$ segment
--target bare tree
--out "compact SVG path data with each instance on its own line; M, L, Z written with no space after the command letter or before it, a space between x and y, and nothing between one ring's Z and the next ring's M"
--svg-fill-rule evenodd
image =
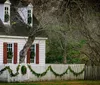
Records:
M43 31L43 30L36 18L35 18L33 14L33 19L37 22L35 23L34 24L31 28L31 26L26 24L20 16L17 10L18 10L18 6L20 6L18 4L23 0L15 0L17 1L11 0L12 5L11 6L12 9L10 10L14 12L10 12L15 16L11 16L12 19L11 19L13 23L12 22L12 26L16 26L17 25L15 24L20 22L15 21L17 17L18 21L19 21L23 24L26 25L26 26L28 30L27 32L29 32L26 34L30 34L28 36L28 38L24 46L23 47L23 48L20 52L19 57L20 55L20 59L19 63L23 63L28 50L34 41L36 36L39 35L37 34L41 32L39 31ZM28 4L27 0L26 1ZM22 24L18 24L20 25ZM13 28L13 30L14 30L14 29Z
M95 3L91 3L93 4L87 2L87 1L82 2L84 3L80 2L79 2L75 0L74 1L78 6L78 7L80 10L80 19L78 19L78 23L80 24L78 27L81 34L84 38L85 40L86 38L87 43L85 49L86 49L88 50L84 50L83 49L82 54L86 55L89 59L90 60L90 64L95 65L100 65L100 51L99 53L100 49L100 20L99 22L100 18L99 19L100 12L96 11L98 10L98 4L95 0Z
M96 6L90 4L88 1L80 0L63 0L59 1L59 0L57 2L59 6L56 6L56 8L52 7L53 8L49 11L44 12L41 9L42 13L40 14L40 18L37 19L40 21L38 25L37 23L36 26L32 28L28 26L29 30L30 28L28 39L26 43L20 53L20 63L24 61L25 56L27 52L27 51L31 45L35 38L35 37L38 33L39 32L45 30L49 32L56 33L57 35L58 42L60 43L60 46L63 51L63 57L64 59L63 63L66 63L67 49L66 51L68 39L68 34L72 33L72 30L76 30L78 31L74 36L78 35L77 33L79 32L81 33L80 37L78 37L79 39L82 38L87 40L87 44L86 48L88 49L86 53L86 49L84 52L82 50L82 54L83 53L89 58L93 64L98 65L100 64L100 52L99 54L100 48L100 30L99 15L100 13L95 11L94 7ZM44 6L42 3L41 8L43 7L44 8L45 4ZM48 4L47 3L47 1L44 1L44 3ZM51 12L53 15L52 15L48 14ZM38 4L39 0L37 0L36 4L37 2ZM54 14L54 10L56 13ZM57 15L55 16L54 16L55 14ZM41 0L40 1L42 2ZM61 3L58 3L59 2Z

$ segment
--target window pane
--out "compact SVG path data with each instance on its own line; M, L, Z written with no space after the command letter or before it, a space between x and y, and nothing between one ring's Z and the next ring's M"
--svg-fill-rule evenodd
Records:
M28 10L28 13L31 13L31 10Z
M12 44L10 44L10 47L12 47Z
M12 44L7 44L7 61L8 63L12 63L13 52L12 51Z
M28 17L30 17L30 14L28 14Z
M7 22L9 21L9 8L7 7L5 7L5 10L4 21Z
M12 52L12 50L13 49L9 48L9 52Z
M34 59L30 59L30 62L33 63L34 63Z
M9 63L12 63L12 59L7 59L8 64Z
M34 63L35 53L35 46L33 44L30 48L30 52L31 50L30 55L30 62L33 63Z
M27 20L28 25L29 24L33 23L32 22L31 10L26 11L28 12L27 17L28 17Z
M6 11L6 6L5 9Z
M7 9L8 11L8 6Z

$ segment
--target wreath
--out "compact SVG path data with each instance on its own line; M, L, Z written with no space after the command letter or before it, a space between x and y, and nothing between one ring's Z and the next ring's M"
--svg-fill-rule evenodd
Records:
M34 58L35 54L36 53L32 51L30 54L30 57L33 58Z
M7 52L7 55L8 59L12 59L13 55L12 51L8 51L10 52Z
M31 24L32 22L32 17L30 15L28 18L28 24Z
M27 72L27 70L26 66L23 65L21 68L21 72L24 76Z
M5 14L5 22L8 22L9 20L9 14Z

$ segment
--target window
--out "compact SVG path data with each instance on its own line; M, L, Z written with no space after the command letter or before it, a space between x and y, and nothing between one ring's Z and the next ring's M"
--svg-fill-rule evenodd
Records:
M7 45L7 61L8 63L12 63L13 55L13 44L9 43Z
M3 45L3 62L4 64L11 63L17 64L17 61L18 57L17 59L18 50L17 52L18 48L17 49L18 45L17 43L10 43L4 42Z
M9 8L7 7L5 7L5 13L4 18L4 22L8 22L9 20Z
M34 63L35 57L35 45L32 45L30 49L30 63Z
M27 21L27 22L29 25L32 24L32 16L31 15L32 11L30 10L28 10Z

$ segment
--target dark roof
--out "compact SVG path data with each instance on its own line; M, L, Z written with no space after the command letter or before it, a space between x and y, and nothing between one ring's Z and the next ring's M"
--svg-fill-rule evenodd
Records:
M11 6L11 20L10 18L11 22L11 25L9 26L5 26L1 20L0 21L0 35L4 35L15 36L29 36L30 30L31 30L35 29L38 25L39 23L35 16L33 14L33 20L34 24L33 22L33 27L29 27L28 25L24 23L22 18L21 17L18 13L16 9L17 8L12 5ZM44 36L45 32L39 32L38 31L37 36L41 37L40 36L42 37L43 36L44 38L45 34Z
M5 27L0 18L0 35L5 35L6 34Z
M18 5L18 7L27 7L28 6L30 2L26 0L21 0Z
M0 4L4 3L6 0L0 0Z
M34 24L33 22L33 27L30 27L22 21L21 22L22 19L18 13L14 8L11 8L11 25L9 26L5 26L1 20L0 21L0 35L4 35L15 36L29 36L30 34L29 35L30 31L31 30L32 30L36 29L39 23L37 19L36 19L34 15L33 16L33 20ZM41 31L36 33L36 37L46 37L46 35L45 31ZM16 24L13 24L14 23Z
M18 36L28 36L29 34L30 29L34 29L35 26L37 26L38 22L36 18L35 18L33 14L33 18L34 24L33 22L33 27L29 27L28 25L24 23L22 19L18 13L15 9L16 8L11 7L11 25L9 26L5 26L1 20L0 21L0 35L5 35Z
M21 2L22 6L28 6L29 3L27 1L23 1L23 0Z

